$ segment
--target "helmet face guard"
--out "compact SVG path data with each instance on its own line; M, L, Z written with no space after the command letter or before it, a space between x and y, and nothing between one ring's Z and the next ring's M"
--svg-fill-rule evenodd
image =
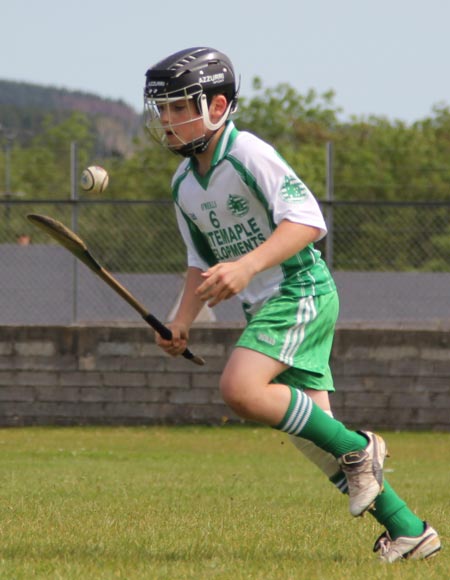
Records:
M205 151L213 133L220 128L237 108L237 92L232 64L226 56L214 49L200 47L182 51L170 56L147 71L144 98L145 125L152 139L171 150L185 156L189 156ZM212 97L217 94L224 94L228 102L228 106L224 114L217 123L213 123L209 116L209 107ZM172 122L170 116L171 104L181 100L190 101L191 117L182 123ZM198 136L198 125L192 127L192 138L187 137L181 138L176 129L183 125L183 135L190 135L185 126L199 120L203 120L204 133ZM178 142L169 144L168 135L178 137ZM165 110L165 122L161 122L161 109ZM207 130L212 132L208 137Z
M195 100L201 93L201 87L198 87L196 92L189 93L188 88L183 90L184 96L179 95L180 91L174 91L161 95L156 98L145 96L144 101L145 126L152 139L159 144L174 152L185 156L189 156L197 151L204 143L206 139L206 133L198 135L198 123L195 129L192 122L202 120L202 115L198 112ZM180 122L174 121L171 105L181 100L185 100L187 105L190 109L191 113L187 120ZM165 109L165 120L163 124L161 118L161 111ZM183 138L177 129L183 128L183 133L188 136ZM192 135L189 137L189 125L192 130ZM168 135L173 136L171 140L175 142L170 143Z

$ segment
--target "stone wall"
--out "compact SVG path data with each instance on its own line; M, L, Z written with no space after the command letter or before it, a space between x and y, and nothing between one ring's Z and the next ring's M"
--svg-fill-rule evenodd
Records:
M185 360L168 358L154 345L152 333L145 325L128 326L0 326L0 425L149 424L163 423L170 424L195 423L214 424L237 419L222 402L218 390L219 377L227 357L240 332L240 328L194 328L191 337L191 350L205 358L207 363L203 368ZM333 396L333 408L336 416L356 428L427 430L450 430L450 342L448 330L436 328L409 329L405 328L366 328L354 326L337 328L332 360L337 392Z

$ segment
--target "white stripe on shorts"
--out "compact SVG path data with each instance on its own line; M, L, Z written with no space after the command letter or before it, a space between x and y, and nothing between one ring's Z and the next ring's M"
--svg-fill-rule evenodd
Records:
M299 300L299 305L296 318L296 324L290 328L286 335L286 338L281 351L280 360L289 366L293 366L295 354L302 343L304 339L306 327L307 323L315 319L317 315L313 296L309 296Z

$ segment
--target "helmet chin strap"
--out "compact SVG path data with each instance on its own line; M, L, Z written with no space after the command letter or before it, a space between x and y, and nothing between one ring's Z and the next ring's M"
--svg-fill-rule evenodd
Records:
M202 114L204 123L206 128L212 131L218 130L226 121L231 111L232 103L230 102L226 110L222 116L217 123L213 123L210 118L206 94L202 94L200 98L200 110Z
M213 123L210 118L208 104L206 95L202 94L199 100L199 106L205 127L209 130L214 132L221 128L228 118L232 107L232 103L229 104L225 112L217 123ZM213 135L208 137L204 136L193 141L177 149L173 149L174 152L185 157L190 157L196 154L205 152Z
M208 140L204 136L180 147L176 149L172 149L173 152L184 157L191 157L198 153L203 153L208 148L210 137Z

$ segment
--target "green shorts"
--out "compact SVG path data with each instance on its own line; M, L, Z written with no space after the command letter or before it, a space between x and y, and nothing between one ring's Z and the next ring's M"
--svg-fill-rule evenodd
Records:
M334 391L333 380L329 364L335 326L339 310L339 303L337 291L322 295L305 297L294 301L291 296L278 296L267 301L257 313L250 318L247 325L238 341L237 346L257 351L285 363L290 367L276 377L273 381L301 389L310 389Z

